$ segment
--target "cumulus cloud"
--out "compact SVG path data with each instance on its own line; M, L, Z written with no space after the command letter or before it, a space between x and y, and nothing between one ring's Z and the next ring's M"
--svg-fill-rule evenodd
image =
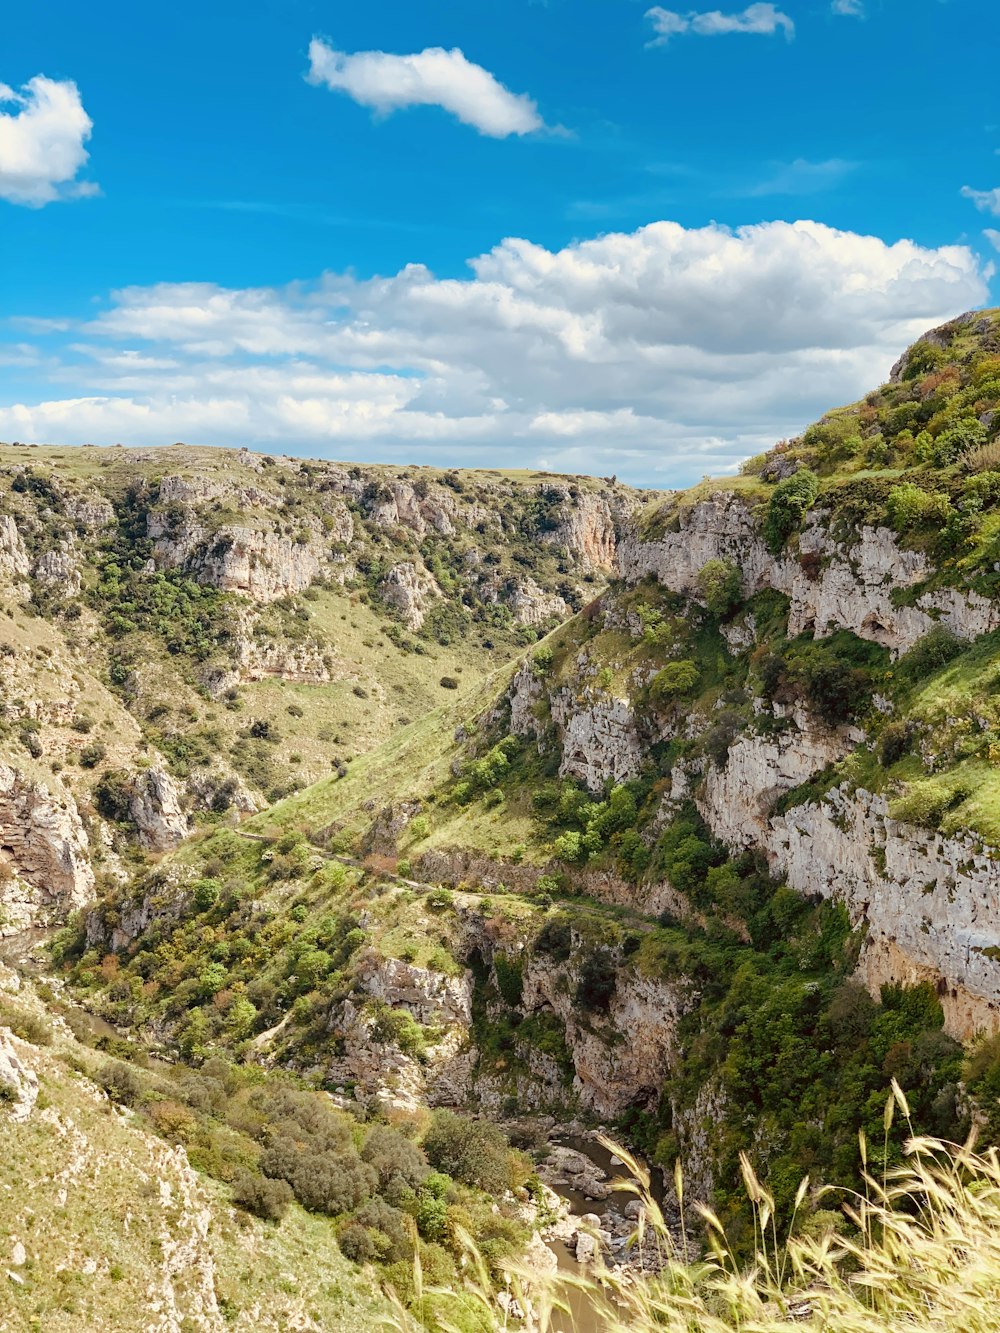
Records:
M544 456L555 469L616 473L653 484L679 483L729 466L877 383L905 345L930 326L983 301L987 289L976 259L966 247L925 248L906 240L893 243L807 222L689 229L667 221L553 250L513 237L471 261L470 277L439 279L420 264L364 281L336 274L289 288L228 289L211 284L165 284L119 290L105 311L67 336L50 392L39 401L0 405L0 438L53 441L238 443L353 458L536 466Z
M665 45L673 36L688 33L705 36L725 35L734 33L772 35L781 30L789 41L794 35L794 22L772 3L753 3L740 13L725 14L718 10L702 12L693 11L682 13L655 6L646 11L645 17L650 20L657 35L649 42L651 46Z
M358 103L384 115L403 108L422 105L440 107L484 135L497 138L531 133L545 127L535 102L528 95L512 93L488 71L467 59L460 49L428 48L415 54L397 55L376 50L350 54L339 51L315 37L309 47L310 68L307 77L311 83L345 93Z
M96 193L95 185L75 179L89 157L84 145L91 135L92 122L83 107L77 85L71 81L55 81L38 74L18 92L0 83L0 198L18 204L39 207L59 199L77 198Z
M865 16L865 12L863 0L832 0L831 9L834 14L840 16L857 17L861 18Z
M1000 252L1000 231L986 227L984 234L994 248Z
M980 211L988 212L1000 217L1000 187L988 190L979 190L965 185L961 191L962 196L971 200Z

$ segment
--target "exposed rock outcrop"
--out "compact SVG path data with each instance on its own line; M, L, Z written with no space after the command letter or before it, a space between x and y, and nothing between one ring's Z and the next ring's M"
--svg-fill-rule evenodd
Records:
M563 503L556 526L542 535L542 542L564 548L578 559L584 572L607 571L612 568L616 553L618 524L615 511L606 496L584 493L571 500L569 491L565 489ZM620 506L617 512L620 520L621 512Z
M14 581L25 578L30 570L30 561L15 520L11 514L0 514L0 575L9 581Z
M949 588L918 593L913 605L898 605L899 595L925 582L933 571L924 554L901 548L894 533L883 527L862 526L853 542L837 541L830 533L828 511L811 511L799 539L799 558L772 555L763 539L758 513L738 493L722 490L697 503L677 510L674 529L648 540L633 532L620 540L616 563L619 576L629 585L651 575L671 591L699 597L698 574L710 560L724 560L739 568L746 597L768 587L790 597L789 632L793 635L809 630L819 637L844 628L901 654L938 623L944 623L959 637L971 639L1000 626L1000 606L973 591Z
M885 797L839 786L819 801L796 807L772 820L764 843L773 869L802 893L821 893L845 902L853 921L868 926L860 970L875 990L885 980L931 979L936 983L950 1032L966 1038L980 1028L995 1029L1000 1013L1000 854L970 834L951 838L891 819Z
M150 850L165 851L177 847L187 834L188 822L181 805L180 792L172 777L163 769L152 767L139 772L132 783L129 804L130 814L137 827L142 845Z
M89 842L74 801L67 795L58 803L43 786L29 782L17 771L0 763L0 852L7 867L7 879L0 884L0 905L9 926L23 926L52 917L56 919L91 900L94 887L94 873L89 860Z
M404 561L391 568L380 586L383 601L397 612L410 630L414 632L420 629L433 603L443 597L443 593L432 576L412 562Z
M627 780L638 772L642 759L642 751L633 711L629 700L586 687L582 699L577 699L567 690L558 691L551 699L552 716L560 732L562 755L559 774L579 779L592 791L599 791L610 781L615 783Z
M39 1084L37 1075L22 1055L26 1044L16 1040L8 1028L0 1028L0 1091L9 1090L9 1109L7 1113L16 1122L22 1122L30 1116L38 1096ZM0 1103L0 1116L5 1113Z

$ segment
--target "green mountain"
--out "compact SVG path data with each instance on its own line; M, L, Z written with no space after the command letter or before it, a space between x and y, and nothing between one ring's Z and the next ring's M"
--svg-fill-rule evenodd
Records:
M84 1038L125 1060L150 1052L175 1064L138 1073L127 1094L141 1128L185 1145L197 1169L253 1206L286 1181L296 1226L331 1213L345 1253L389 1273L430 1326L436 1317L402 1276L415 1248L453 1284L463 1228L477 1237L494 1269L546 1223L546 1189L533 1174L554 1125L605 1123L665 1169L681 1163L690 1195L710 1201L738 1250L753 1245L738 1156L745 1149L787 1220L803 1175L843 1185L858 1178L860 1129L885 1163L898 1158L908 1126L882 1127L887 1086L898 1081L917 1131L998 1141L1000 1122L1000 311L975 312L929 333L900 358L886 385L746 464L741 474L670 495L640 496L606 480L344 468L205 451L3 451L11 487L0 522L9 586L4 787L0 827L9 869L0 890L9 929L66 922L52 941L52 1003L78 1002L113 1028ZM340 1151L356 1184L318 1196L309 1182ZM382 1126L396 1171L364 1175ZM825 1199L807 1192L799 1210L815 1228L830 1224ZM183 1129L157 1107L177 1105Z

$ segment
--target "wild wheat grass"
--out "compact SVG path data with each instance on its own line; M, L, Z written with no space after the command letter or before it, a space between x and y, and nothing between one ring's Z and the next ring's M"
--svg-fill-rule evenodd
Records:
M703 1259L685 1260L664 1219L650 1191L649 1174L618 1145L606 1144L625 1161L634 1179L622 1187L638 1196L645 1206L632 1244L658 1251L664 1264L658 1273L644 1277L598 1269L578 1278L560 1274L547 1279L523 1270L510 1272L510 1290L528 1319L524 1324L499 1308L485 1265L469 1244L467 1301L459 1322L437 1321L429 1326L444 1333L523 1328L548 1333L556 1311L566 1312L570 1287L586 1289L592 1310L589 1325L610 1333L777 1333L788 1330L834 1333L896 1333L896 1329L944 1333L993 1333L1000 1328L1000 1160L995 1149L979 1153L971 1142L960 1146L913 1134L905 1145L905 1163L877 1176L868 1170L868 1148L862 1137L863 1172L855 1191L812 1187L807 1177L801 1184L789 1233L779 1238L774 1221L774 1202L745 1155L742 1159L743 1182L755 1216L756 1252L752 1263L737 1262L718 1217L706 1205L693 1205L702 1223ZM799 1226L800 1213L815 1206L844 1213L846 1235L832 1226L820 1233ZM909 1118L905 1096L895 1082L884 1113L886 1135L897 1111ZM425 1327L399 1305L389 1326L405 1333ZM675 1180L683 1204L683 1180Z

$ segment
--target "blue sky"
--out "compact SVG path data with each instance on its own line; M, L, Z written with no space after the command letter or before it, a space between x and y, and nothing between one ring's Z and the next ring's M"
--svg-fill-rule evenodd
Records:
M439 0L363 8L292 0L150 6L40 1L5 15L0 72L0 328L0 437L75 443L233 443L332 457L611 471L648 484L675 484L724 468L882 378L902 344L924 327L989 299L1000 229L1000 118L994 66L1000 21L990 0L810 0L692 9L624 0L511 0L499 7Z

